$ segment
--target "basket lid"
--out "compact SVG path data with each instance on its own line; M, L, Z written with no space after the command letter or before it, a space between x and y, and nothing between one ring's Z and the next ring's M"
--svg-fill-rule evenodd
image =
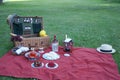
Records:
M10 24L12 32L13 33L19 35L27 35L34 34L38 34L40 30L41 31L43 28L43 18L41 17L36 16L34 17L28 17L14 16L11 20L11 24L10 22L11 26Z

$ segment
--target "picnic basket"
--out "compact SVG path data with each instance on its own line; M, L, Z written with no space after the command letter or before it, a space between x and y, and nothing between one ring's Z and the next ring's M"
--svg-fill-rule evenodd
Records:
M22 46L36 48L41 48L41 47L45 48L49 47L50 41L50 40L49 36L43 37L39 37L39 33L43 28L43 18L41 17L36 16L34 17L23 17L15 15L10 15L9 17L8 15L7 21L10 26L11 32L15 34L19 35L23 37L22 41L16 41L14 40L13 42L15 47L16 46Z

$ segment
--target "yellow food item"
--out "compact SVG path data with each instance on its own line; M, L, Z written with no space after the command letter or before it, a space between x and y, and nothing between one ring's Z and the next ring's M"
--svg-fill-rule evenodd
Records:
M47 36L46 31L45 30L41 30L39 33L40 38L41 37L43 37Z
M47 35L42 36L45 37L49 35Z
M44 37L49 36L45 34L45 35L40 36L40 37Z
M42 36L46 35L46 31L45 30L41 30L39 33L40 36Z

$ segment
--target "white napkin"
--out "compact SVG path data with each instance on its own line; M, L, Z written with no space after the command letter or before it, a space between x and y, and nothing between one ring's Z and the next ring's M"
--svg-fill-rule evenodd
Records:
M27 47L22 47L20 48L15 51L17 55L19 55L23 52L25 52L29 50L29 48Z

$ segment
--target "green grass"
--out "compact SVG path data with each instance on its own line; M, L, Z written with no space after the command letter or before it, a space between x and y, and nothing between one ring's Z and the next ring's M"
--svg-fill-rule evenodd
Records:
M95 48L99 46L103 43L107 43L112 45L117 51L113 56L115 60L115 61L118 65L119 71L120 71L120 27L120 4L114 3L109 3L102 0L41 0L13 1L9 1L11 0L7 1L4 4L0 4L0 44L0 52L1 50L0 57L1 57L8 51L12 48L13 48L13 45L11 41L10 43L10 37L9 32L10 34L10 29L6 22L6 19L9 14L11 14L15 13L22 16L42 16L44 20L44 26L47 33L51 38L52 40L53 35L56 34L60 42L60 45L62 45L62 42L64 39L65 34L69 34L67 35L72 38L74 42L74 46L85 47L91 48ZM25 79L20 79L8 77L0 77L1 80L27 80Z

